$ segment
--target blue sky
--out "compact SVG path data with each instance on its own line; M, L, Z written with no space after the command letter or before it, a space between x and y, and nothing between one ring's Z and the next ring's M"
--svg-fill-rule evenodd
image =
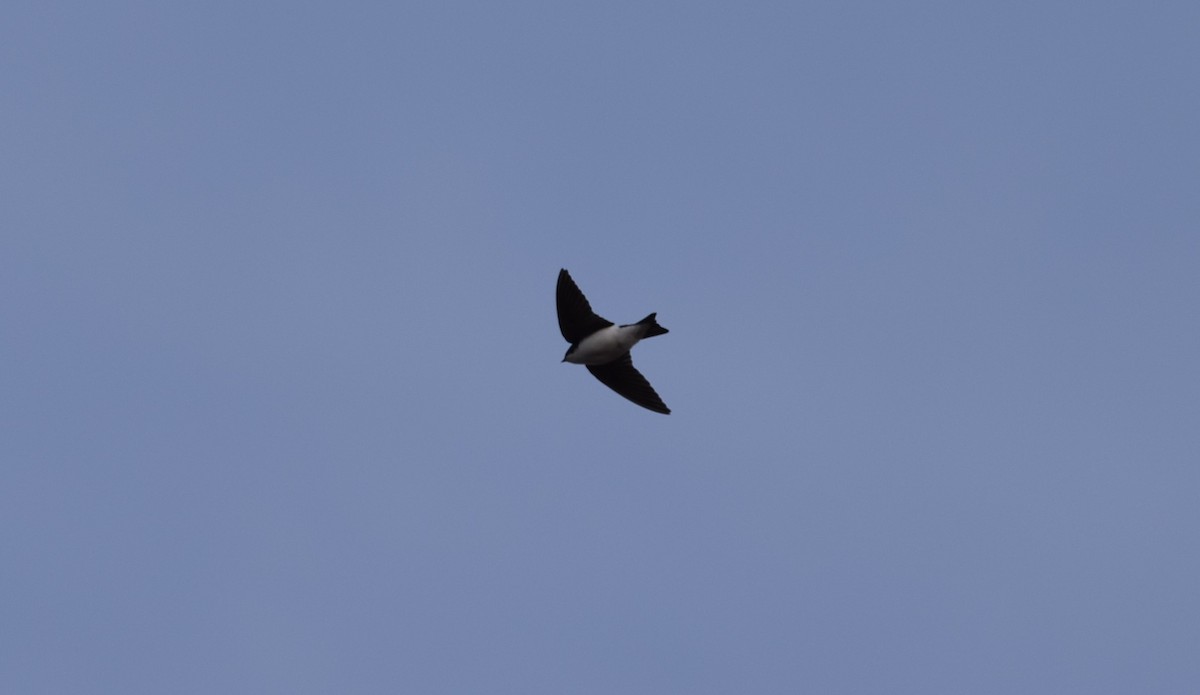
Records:
M1193 3L1050 2L1028 3L7 3L0 13L0 419L0 691L18 693L1066 693L1192 692L1200 680L1200 313L1200 91L1200 7ZM561 357L553 283L566 266L601 315L626 323L655 310L669 334L638 346L634 359L674 412L666 417L632 406Z

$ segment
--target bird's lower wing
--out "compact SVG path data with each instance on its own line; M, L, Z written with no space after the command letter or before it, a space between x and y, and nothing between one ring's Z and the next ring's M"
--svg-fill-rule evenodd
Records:
M629 352L614 361L601 365L587 365L587 369L600 381L620 395L640 406L659 413L667 414L671 412L645 378L634 368Z

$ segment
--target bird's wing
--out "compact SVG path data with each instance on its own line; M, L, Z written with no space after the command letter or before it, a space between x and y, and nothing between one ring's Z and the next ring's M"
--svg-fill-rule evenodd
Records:
M613 323L595 314L592 310L586 298L572 279L566 269L561 269L558 277L556 295L558 320L563 337L570 343L575 344L598 330L613 325Z
M634 368L629 352L614 361L601 365L587 365L587 369L600 381L620 395L640 406L667 415L670 411L645 378Z

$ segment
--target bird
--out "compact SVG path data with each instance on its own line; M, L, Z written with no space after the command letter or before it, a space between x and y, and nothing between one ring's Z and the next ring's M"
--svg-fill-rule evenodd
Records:
M634 368L629 351L640 340L669 333L657 323L655 311L634 324L616 325L594 313L587 299L564 267L558 275L556 293L557 313L560 330L565 340L571 344L563 358L563 362L585 365L591 374L618 394L638 405L658 413L667 414L671 412L643 375Z

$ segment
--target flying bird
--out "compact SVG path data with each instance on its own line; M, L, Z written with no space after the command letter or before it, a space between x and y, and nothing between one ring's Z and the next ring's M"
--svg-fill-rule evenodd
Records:
M655 312L636 323L618 326L594 313L588 301L565 269L561 269L558 277L556 295L558 320L562 336L571 344L562 361L584 365L597 379L623 397L650 410L668 415L670 411L645 378L633 366L629 350L642 339L664 334L669 331L657 324Z

